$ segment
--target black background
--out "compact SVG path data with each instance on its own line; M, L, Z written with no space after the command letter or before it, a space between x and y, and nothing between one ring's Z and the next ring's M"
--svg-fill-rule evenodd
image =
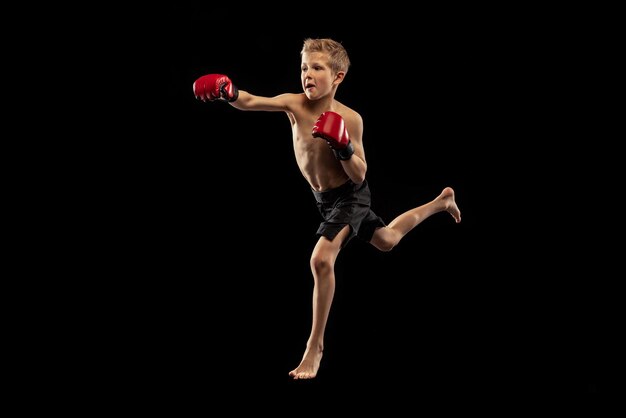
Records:
M598 352L587 340L599 337L594 297L581 298L584 285L563 285L562 256L553 252L563 239L558 221L547 228L538 202L550 197L561 174L546 176L551 155L538 132L553 96L541 92L545 80L538 73L552 75L560 44L541 20L526 20L504 10L497 20L477 10L422 10L415 14L372 11L358 19L349 11L319 9L320 5L282 17L267 9L235 13L230 9L171 9L171 14L138 28L131 60L140 64L126 73L136 93L125 103L135 139L126 145L124 193L131 204L123 216L126 227L121 251L137 277L126 285L126 305L135 311L123 329L130 346L133 376L169 388L200 394L215 383L226 392L268 389L298 391L302 388L341 388L348 384L361 389L469 393L558 391L591 392L608 389L599 379ZM388 222L402 212L432 199L446 186L453 186L464 221L458 225L445 213L435 215L416 228L389 254L355 240L342 252L336 264L337 288L326 333L326 350L317 379L296 383L287 375L300 361L310 328L312 278L308 262L320 220L309 187L295 164L287 115L279 112L241 112L221 102L204 103L193 98L192 83L206 73L226 73L239 88L261 96L300 91L300 50L305 37L330 37L343 43L353 63L335 98L363 115L365 148L374 210ZM570 231L567 240L580 238Z

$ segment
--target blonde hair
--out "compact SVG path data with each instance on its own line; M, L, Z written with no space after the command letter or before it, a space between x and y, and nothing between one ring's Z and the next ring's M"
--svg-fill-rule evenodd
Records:
M305 53L318 52L326 53L329 57L329 62L331 69L335 74L340 71L347 72L350 65L350 61L347 52L341 43L328 38L314 39L308 38L304 40L303 47L300 54L301 56Z

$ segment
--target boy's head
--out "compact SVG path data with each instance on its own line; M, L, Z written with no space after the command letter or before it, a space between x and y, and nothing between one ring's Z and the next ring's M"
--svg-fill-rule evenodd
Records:
M347 73L348 69L350 65L350 61L346 50L340 43L328 38L316 39L309 38L305 39L303 47L301 51L301 56L305 53L319 52L327 54L329 59L328 63L332 71L336 74L339 72Z

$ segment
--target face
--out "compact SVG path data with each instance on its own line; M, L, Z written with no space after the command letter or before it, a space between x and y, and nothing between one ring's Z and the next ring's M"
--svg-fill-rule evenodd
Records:
M301 78L302 86L307 97L312 100L318 99L330 93L332 89L335 77L328 63L328 58L326 54L320 52L302 53L301 70Z

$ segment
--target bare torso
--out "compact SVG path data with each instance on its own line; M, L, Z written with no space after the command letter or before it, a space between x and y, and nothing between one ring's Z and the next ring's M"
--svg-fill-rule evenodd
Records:
M314 138L311 133L314 125L320 114L328 109L319 110L310 105L303 96L303 100L298 105L294 106L292 111L286 112L292 125L293 144L296 161L303 175L313 189L317 191L322 191L337 187L343 184L349 179L340 162L335 157L327 142L319 138ZM350 115L355 112L339 102L334 101L332 110L342 115L346 122L349 133L350 123Z

